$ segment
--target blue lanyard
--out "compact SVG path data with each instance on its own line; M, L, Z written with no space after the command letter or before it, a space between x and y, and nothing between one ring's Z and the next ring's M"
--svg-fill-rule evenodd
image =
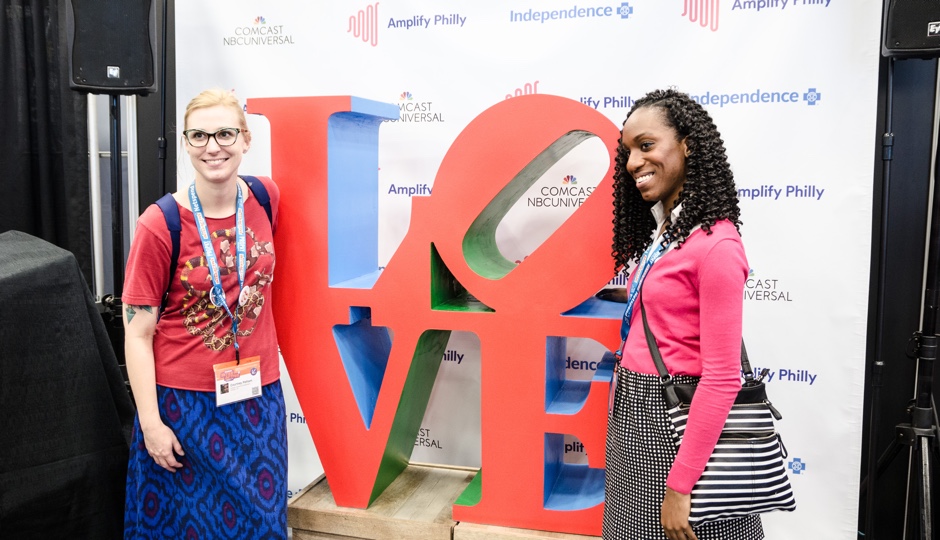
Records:
M652 266L664 253L670 243L664 243L657 239L651 243L644 253L639 262L630 285L627 302L622 321L621 330L621 334L622 342L616 355L619 359L622 355L625 342L630 330L632 315L635 303L639 295L639 291Z
M189 196L192 209L212 281L212 287L210 293L210 300L215 306L223 308L232 321L233 343L237 362L239 359L239 348L237 340L238 321L227 304L225 292L222 286L219 266L206 221L195 187L195 182L189 187ZM239 293L236 297L236 304L243 288L247 265L246 232L243 195L240 186L236 185L237 190L236 203L236 253Z

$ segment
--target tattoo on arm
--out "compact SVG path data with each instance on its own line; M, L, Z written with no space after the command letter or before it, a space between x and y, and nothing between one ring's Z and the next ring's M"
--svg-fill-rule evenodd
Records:
M153 311L151 306L140 306L128 305L125 310L128 324L130 324L133 318L136 314L138 310L142 310L152 314Z

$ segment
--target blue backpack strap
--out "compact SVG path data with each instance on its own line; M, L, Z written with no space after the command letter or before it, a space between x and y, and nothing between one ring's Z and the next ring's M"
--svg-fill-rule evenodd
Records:
M155 202L163 213L171 239L172 250L170 263L168 287L163 296L158 317L165 311L180 252L181 222L178 205L172 194L168 193ZM254 196L265 211L273 229L273 219L269 194L261 181L253 176L243 176L242 178L250 188Z
M172 194L168 193L159 199L156 203L163 213L171 239L172 249L169 270L169 275L168 286L163 296L159 312L158 317L165 311L168 302L168 298L175 272L180 251L180 245L181 223L178 205Z
M270 198L268 193L263 183L257 177L251 176L241 176L251 190L253 195L257 199L259 204L263 207L272 226L272 233L273 231L273 219Z

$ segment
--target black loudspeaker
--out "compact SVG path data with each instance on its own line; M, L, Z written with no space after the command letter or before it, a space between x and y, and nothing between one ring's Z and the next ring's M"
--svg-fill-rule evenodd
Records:
M926 58L940 57L940 0L886 0L883 24L883 37L882 52L884 56Z
M155 92L157 88L156 63L156 0L69 0L66 4L66 17L68 44L70 87L75 90L105 94L145 94Z

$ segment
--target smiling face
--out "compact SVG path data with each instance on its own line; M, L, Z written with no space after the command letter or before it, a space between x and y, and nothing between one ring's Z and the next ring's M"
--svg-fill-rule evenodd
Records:
M229 146L220 146L215 137L210 137L206 146L196 147L184 142L192 163L195 169L197 182L222 183L235 180L242 157L249 147L249 139L245 127L237 110L230 106L222 105L215 105L209 107L194 109L189 112L186 121L186 129L197 129L211 134L223 128L237 128L243 130L238 135L235 143Z
M685 159L688 155L688 150L685 140L678 140L677 132L666 122L662 109L651 107L643 107L634 111L624 124L621 136L622 145L629 155L626 164L626 171L632 176L641 195L645 201L651 202L662 201L667 212L674 207L686 179Z

